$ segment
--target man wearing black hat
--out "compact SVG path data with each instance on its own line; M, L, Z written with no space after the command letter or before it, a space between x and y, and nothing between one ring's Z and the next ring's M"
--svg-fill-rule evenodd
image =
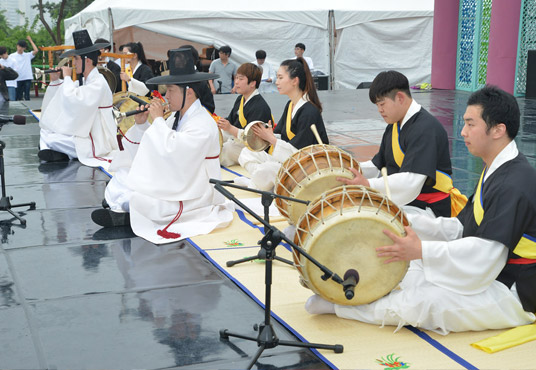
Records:
M79 74L79 81L71 80L72 68L65 66L61 67L65 80L59 80L59 71L51 74L51 82L47 90L43 101L42 110L40 140L39 158L44 161L67 161L76 157L86 166L108 168L114 151L118 149L116 135L117 127L112 115L112 94L105 79L96 68L99 52L107 44L93 44L86 29L73 32L75 48L64 53L61 57L67 57L74 56L74 63L76 70Z
M136 114L136 124L125 134L130 140L114 159L111 169L115 174L105 190L105 199L111 209L100 209L92 212L92 221L104 227L126 226L130 224L135 234L157 244L166 243L209 232L218 227L225 227L232 219L232 205L208 183L210 178L220 179L219 153L220 149L218 128L210 114L201 104L199 98L199 86L215 75L195 71L191 50L187 49L170 50L169 63L170 75L151 78L148 83L166 85L166 97L173 114L164 121L164 109L160 100L154 99L148 107L148 112ZM152 126L147 122L149 115L153 120Z

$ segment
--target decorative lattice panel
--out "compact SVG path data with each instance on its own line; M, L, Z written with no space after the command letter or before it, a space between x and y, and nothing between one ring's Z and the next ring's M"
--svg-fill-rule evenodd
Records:
M516 76L514 92L516 96L523 96L526 90L527 64L527 60L528 50L532 50L536 49L536 0L523 0L521 10L517 59L516 70Z
M456 88L461 90L474 91L485 85L487 74L488 49L492 0L460 0L458 39L457 61Z

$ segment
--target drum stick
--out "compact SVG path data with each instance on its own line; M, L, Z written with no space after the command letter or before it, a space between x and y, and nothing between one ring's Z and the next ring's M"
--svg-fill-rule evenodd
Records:
M391 195L389 186L388 182L388 178L386 166L381 169L381 173L384 181L385 186L386 194L389 200L391 200Z
M318 132L315 124L312 124L310 127L313 132L314 136L315 136L317 141L318 141L318 144L323 144L323 143Z

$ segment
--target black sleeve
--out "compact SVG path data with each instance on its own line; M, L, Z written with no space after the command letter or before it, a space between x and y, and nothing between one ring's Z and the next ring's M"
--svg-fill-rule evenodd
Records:
M257 95L252 97L250 102L248 102L244 108L244 114L247 122L260 121L267 123L272 119L271 112L270 108L264 99L261 95Z
M274 134L282 134L285 124L287 115L287 111L289 107L290 101L286 103L286 105L282 114L282 115L279 120L278 123L274 129Z
M305 103L296 113L291 126L295 136L288 142L299 150L307 146L318 143L310 127L315 124L318 132L324 144L329 144L329 140L325 128L322 117L318 109L310 103Z
M243 95L239 95L235 101L234 105L227 118L226 118L230 123L232 125L238 128L242 128L240 123L239 120L238 115L239 107L242 96Z
M426 112L419 112L415 122L407 127L407 132L400 135L401 145L404 149L405 154L400 171L421 174L433 179L435 185L435 179L436 171L439 167L438 164L440 160L439 155L439 151L448 145L448 139L446 133L442 127L438 127L435 121L435 118ZM406 129L405 125L401 131Z
M392 129L392 125L388 125L385 130L382 139L378 153L371 160L375 167L379 169L386 167L386 147L387 143L391 144L390 139L391 141L391 136L390 134Z
M154 77L153 73L151 69L148 65L142 64L136 71L136 73L134 73L133 78L139 81L144 83L151 78ZM146 84L146 87L150 90L156 90L158 89L158 85L150 84Z

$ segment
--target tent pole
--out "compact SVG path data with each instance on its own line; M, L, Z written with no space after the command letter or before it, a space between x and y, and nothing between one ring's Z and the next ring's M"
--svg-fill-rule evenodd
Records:
M113 36L114 25L113 24L113 17L111 8L109 6L108 10L109 26L109 37L111 48L112 49L110 49L112 53L115 53L114 43Z
M329 49L329 90L332 90L334 85L334 57L335 49L334 40L335 28L334 11L329 9L328 17Z

